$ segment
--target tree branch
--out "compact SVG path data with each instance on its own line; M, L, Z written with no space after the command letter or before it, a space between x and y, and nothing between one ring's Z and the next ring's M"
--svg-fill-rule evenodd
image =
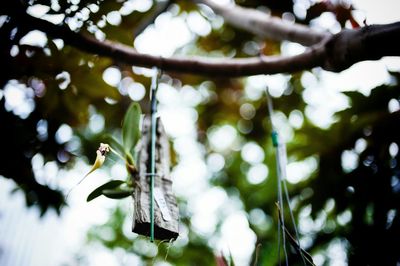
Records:
M106 40L100 41L91 36L71 31L68 27L56 25L46 21L31 16L25 13L19 13L16 20L19 24L28 29L36 29L44 32L54 38L62 38L65 43L87 52L111 58L120 62L143 67L151 67L155 66L166 71L179 72L212 76L226 76L230 77L245 76L260 74L269 74L294 72L320 66L333 71L340 71L361 60L376 59L386 56L400 56L400 42L397 37L400 32L400 22L386 25L374 25L355 30L346 30L307 49L304 53L293 56L267 56L248 58L228 59L224 58L180 57L166 58L139 53L131 47Z
M400 22L382 25L374 25L368 26L355 30L346 29L335 35L327 41L325 48L326 52L326 56L325 62L322 66L324 69L338 72L343 70L358 62L366 60L377 60L385 56L400 56Z
M204 4L208 6L216 13L222 16L226 22L237 28L250 32L260 37L278 41L286 40L298 43L307 46L313 45L332 35L329 33L315 30L300 24L286 22L278 18L270 16L256 9L244 8L233 4L228 6L219 4L214 0L194 0L195 2Z
M151 67L155 66L166 71L189 73L196 74L214 76L229 76L231 77L252 75L264 73L270 73L293 72L312 67L321 64L318 60L322 58L321 49L311 49L300 55L287 57L281 56L260 57L233 59L219 58L189 57L181 57L167 58L145 54L141 54L131 47L122 44L109 41L100 41L91 36L82 34L75 32L64 26L55 25L47 21L33 17L25 13L24 15L19 14L17 22L21 24L26 28L40 30L52 37L63 39L65 43L75 47L83 51L108 57L118 61L132 65L144 67Z

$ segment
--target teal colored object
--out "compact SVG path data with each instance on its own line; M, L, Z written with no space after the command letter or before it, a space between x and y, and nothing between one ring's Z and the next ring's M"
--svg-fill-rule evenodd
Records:
M151 90L151 138L150 161L150 217L150 241L154 243L154 186L155 166L155 157L156 137L157 119L156 115L157 109L157 105L156 94L158 86L158 70L154 68L155 73L152 79Z
M281 236L282 238L282 244L285 258L285 262L286 266L289 266L289 264L286 246L286 241L285 230L286 230L284 218L284 209L283 198L282 185L285 192L285 195L291 218L296 235L296 242L300 250L300 255L302 258L304 266L306 266L306 260L303 253L304 251L300 245L299 236L297 228L290 203L289 193L286 184L286 170L283 170L286 168L286 151L284 143L279 143L279 136L274 126L273 119L273 105L272 100L267 87L266 90L266 97L267 101L268 115L272 130L271 134L272 144L276 151L275 154L276 158L277 172L277 195L277 202L280 209L279 213L278 224L278 257L281 258ZM282 146L284 149L282 154ZM285 158L281 158L283 155ZM281 263L279 260L279 266Z
M272 142L272 143L275 148L278 147L279 143L278 133L274 130L273 130L271 134Z

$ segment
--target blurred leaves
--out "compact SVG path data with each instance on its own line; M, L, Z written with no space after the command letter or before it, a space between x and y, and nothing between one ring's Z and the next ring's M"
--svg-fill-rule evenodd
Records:
M352 12L354 10L353 6L348 3L340 2L336 3L333 1L325 1L323 2L314 3L307 11L307 14L305 20L309 22L311 20L318 17L325 12L330 12L334 14L336 18L336 20L340 23L341 27L344 27L346 22L349 21L354 29L360 27L359 23L354 19Z
M56 161L60 164L66 163L58 159L57 154L61 153L69 154L65 149L65 145L57 143L54 136L60 124L56 121L52 120L48 120L48 134L50 137L43 139L37 135L36 126L42 117L36 110L26 119L22 119L5 110L5 104L4 97L0 102L0 133L2 141L2 152L0 152L0 175L13 179L22 191L24 191L26 199L26 205L31 206L36 205L40 207L41 213L44 214L49 208L53 208L59 212L64 203L64 197L60 191L43 184L38 183L35 178L31 165L31 159L36 152L41 152L45 155L47 160Z

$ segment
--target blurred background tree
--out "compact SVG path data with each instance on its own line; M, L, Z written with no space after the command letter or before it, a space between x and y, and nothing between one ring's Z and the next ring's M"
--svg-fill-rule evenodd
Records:
M32 163L38 158L61 169L71 169L81 160L92 162L102 134L108 132L118 135L122 117L131 101L140 101L143 110L148 111L148 94L151 72L138 66L157 66L164 69L159 92L160 112L173 145L173 175L181 212L181 236L175 244L154 246L145 239L122 232L122 224L131 222L130 211L119 204L112 212L107 223L93 228L88 234L89 243L99 242L110 249L136 254L144 264L162 260L175 265L213 265L222 252L229 253L220 240L230 234L232 242L246 246L229 248L237 265L244 265L255 258L256 243L260 244L258 265L278 265L279 259L277 253L276 174L265 100L263 92L267 84L274 99L276 122L283 139L288 145L288 184L303 246L320 266L334 264L330 251L334 250L351 265L395 265L400 262L400 254L397 249L400 240L398 146L400 135L399 72L385 72L388 81L367 93L340 87L324 92L323 80L330 80L324 69L343 70L360 60L377 59L385 55L400 55L392 30L398 33L398 23L387 28L388 35L378 35L379 39L361 39L371 46L348 45L351 53L340 58L340 39L331 34L350 27L354 33L365 22L350 3L342 1L237 1L238 5L258 10L259 14L281 18L288 25L311 25L317 39L298 40L292 35L275 38L242 28L225 13L224 8L207 1L197 4L190 1L59 1L33 0L0 3L0 49L3 66L0 76L0 122L3 147L0 157L0 175L15 182L16 188L23 191L28 205L39 207L43 215L51 208L60 213L65 205L64 193L70 188L56 174L45 179ZM323 49L315 49L317 56L271 68L267 56L305 54L309 52L302 45L322 44ZM199 64L178 64L158 56L169 57L207 56L221 59L219 67L207 66L211 59L201 59ZM246 61L240 70L227 58L255 58L262 66L250 69ZM247 242L236 236L235 225L248 227ZM289 256L290 265L302 265L302 259L291 250ZM170 32L164 28L171 28L175 33L158 40L155 31ZM281 72L292 73L244 78L232 77ZM210 208L208 220L202 220L198 210ZM196 125L194 133L182 123L187 118ZM150 53L155 57L142 57L140 53ZM328 108L327 113L320 112L320 105Z

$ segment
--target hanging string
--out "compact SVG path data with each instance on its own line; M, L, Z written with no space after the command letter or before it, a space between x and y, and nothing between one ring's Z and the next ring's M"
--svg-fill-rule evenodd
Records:
M282 219L278 218L278 241L276 242L278 242L277 246L278 244L278 252L279 266L281 266L281 259L280 261L281 253L281 242L280 244L281 240L281 220ZM278 215L280 215L279 212Z
M299 235L296 223L294 217L292 209L290 204L290 200L288 191L286 183L286 181L284 181L283 184L286 199L289 209L289 211L291 219L295 233L297 245L298 245L298 250L301 257L303 261L303 264L306 265L306 260L303 253L303 249L301 248Z
M168 242L170 240L166 239L165 240L161 240L157 245L156 248L157 246L157 251L155 255L153 257L151 265L155 265L158 254L160 250L160 246L164 243Z
M154 67L153 69L154 73L151 83L150 99L151 109L150 107L151 117L151 143L150 156L149 154L150 160L150 174L149 172L150 178L150 241L154 243L154 186L155 166L155 156L156 138L157 118L156 114L157 110L157 105L156 94L158 87L158 79L159 73L158 69Z
M164 259L166 262L169 254L169 252L171 247L174 240L172 237L169 241L166 251L166 253Z
M280 259L281 237L282 233L282 243L286 262L286 266L288 266L288 257L286 247L285 225L284 220L284 208L283 199L282 186L285 193L285 197L289 210L297 241L296 241L299 248L299 253L302 258L304 266L306 264L305 259L300 245L298 232L293 213L290 203L289 195L286 183L286 166L287 162L285 144L280 143L278 134L275 128L275 125L273 119L273 107L272 100L267 87L266 89L266 93L268 112L269 120L271 125L272 131L271 136L273 145L276 150L275 156L276 154L277 174L278 178L277 182L278 192L278 207L280 210L278 213L279 217L278 222L278 256ZM279 259L279 266L281 263Z
M298 247L298 251L303 261L304 265L306 265L306 264L303 252L300 245L299 236L297 227L290 202L290 199L288 191L286 182L287 176L286 168L287 162L287 156L286 147L284 143L280 143L279 146L279 156L281 164L281 180L283 188L285 194L285 198L289 209L289 212L295 233L296 239L296 243Z
M276 150L276 166L278 179L277 182L277 186L278 194L277 198L279 207L282 211L277 214L280 215L278 222L278 257L280 258L280 238L282 235L282 243L285 259L286 266L288 266L288 257L286 247L286 239L284 230L285 226L283 212L284 209L281 182L282 184L281 163L279 153L279 143L278 134L274 126L273 115L273 108L272 101L267 88L266 90L268 110L269 120L271 125L272 131L271 136L273 145ZM280 259L279 260L279 265L281 265Z

